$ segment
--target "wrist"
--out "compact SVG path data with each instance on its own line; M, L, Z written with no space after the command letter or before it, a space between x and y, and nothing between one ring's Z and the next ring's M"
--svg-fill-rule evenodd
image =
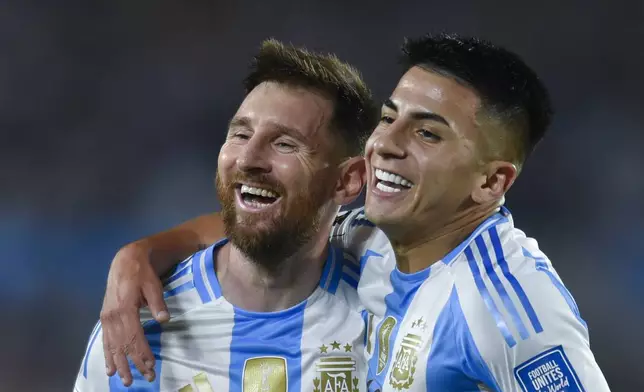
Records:
M151 247L147 240L143 239L128 244L124 246L118 251L117 256L118 259L129 260L141 261L145 261L149 262L149 258L151 253Z

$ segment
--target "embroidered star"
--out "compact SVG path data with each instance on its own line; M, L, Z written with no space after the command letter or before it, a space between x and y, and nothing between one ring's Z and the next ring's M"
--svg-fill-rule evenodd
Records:
M351 352L352 348L352 346L348 344L347 344L343 347L345 348L345 352Z
M340 343L337 342L337 341L333 341L335 342L330 343L332 347L333 350L340 350Z
M328 347L323 344L323 345L319 347L320 351L320 353L327 353L327 349Z

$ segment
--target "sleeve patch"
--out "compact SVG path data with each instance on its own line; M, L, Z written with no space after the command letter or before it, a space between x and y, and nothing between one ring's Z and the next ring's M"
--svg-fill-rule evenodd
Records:
M523 392L585 392L585 391L579 380L564 351L562 346L558 346L543 352L518 366L514 370L515 376L521 386Z

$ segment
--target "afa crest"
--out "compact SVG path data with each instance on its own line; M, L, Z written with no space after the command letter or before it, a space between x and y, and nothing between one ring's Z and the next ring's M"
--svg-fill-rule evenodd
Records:
M313 380L314 388L314 392L359 392L359 378L352 375L357 370L356 365L356 360L348 355L341 355L342 351L348 353L352 351L352 346L348 344L343 346L339 343L335 341L329 345L331 346L322 345L319 352L328 354L328 350L338 350L338 356L326 356L321 358L316 364L316 370L320 375Z
M389 382L392 387L398 390L409 389L414 381L414 375L416 371L416 364L418 360L418 351L422 348L423 342L422 336L412 333L407 333L403 338L395 357L390 375ZM412 330L417 329L424 331L426 329L426 325L422 318L412 323Z

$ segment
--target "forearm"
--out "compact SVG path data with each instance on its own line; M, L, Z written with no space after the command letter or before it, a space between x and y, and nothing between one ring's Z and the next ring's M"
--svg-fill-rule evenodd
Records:
M168 230L136 241L124 247L121 251L139 254L143 253L147 255L154 270L160 276L167 272L176 264L199 250L204 248L225 236L223 225L219 213L215 213L207 215L200 216Z

